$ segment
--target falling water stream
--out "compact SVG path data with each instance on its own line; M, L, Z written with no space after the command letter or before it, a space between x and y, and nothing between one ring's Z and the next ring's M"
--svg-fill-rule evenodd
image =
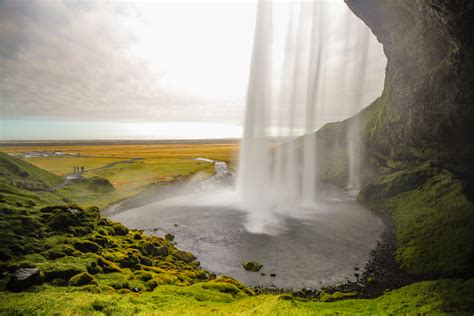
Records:
M242 143L237 188L240 194L243 208L248 211L247 230L256 233L268 233L277 222L277 214L296 216L305 208L317 208L319 195L317 173L318 157L315 130L332 119L327 114L336 110L330 106L341 108L341 118L347 118L345 111L354 114L363 107L369 51L369 41L374 39L368 28L348 14L336 20L330 20L331 6L328 1L295 1L288 4L286 35L281 47L283 59L279 61L275 58L278 48L275 44L274 27L275 5L270 1L259 1L256 28L247 98L244 135ZM352 193L360 189L360 175L361 151L359 138L360 124L358 115L350 121L347 136L348 180L347 187ZM343 47L342 59L334 50L333 40L327 26L330 21L335 29L346 30L347 34L339 45ZM357 35L352 39L351 34Z

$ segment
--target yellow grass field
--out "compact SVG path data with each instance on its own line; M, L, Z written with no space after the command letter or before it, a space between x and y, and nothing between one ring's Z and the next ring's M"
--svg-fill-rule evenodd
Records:
M123 145L119 144L103 145L88 145L76 146L72 145L62 146L52 146L48 145L40 146L36 146L0 147L0 151L11 153L21 153L31 151L46 151L50 152L59 151L66 153L79 154L86 156L99 156L113 158L196 158L201 157L231 162L236 158L238 154L239 144L232 142L227 143L192 143L188 144L184 143L168 144L127 144Z
M25 160L41 168L61 176L73 173L73 166L83 166L86 171L83 176L88 178L95 176L106 178L113 184L117 191L109 197L101 196L108 203L131 196L140 192L148 185L165 181L170 181L179 177L185 177L199 173L212 174L214 170L213 164L206 162L195 160L195 158L206 158L214 160L226 161L230 168L235 168L239 148L239 144L234 142L227 143L211 143L139 144L75 145L44 145L9 147L0 147L0 151L12 154L19 154L33 151L40 152L62 152L66 155L61 157L56 156L35 158L25 158ZM139 158L139 160L129 161L133 158Z
M49 171L55 174L62 176L73 173L73 166L79 167L83 166L87 170L93 169L100 168L114 162L118 162L124 159L119 158L97 157L88 157L66 156L61 157L49 157L29 158L25 160L41 168Z

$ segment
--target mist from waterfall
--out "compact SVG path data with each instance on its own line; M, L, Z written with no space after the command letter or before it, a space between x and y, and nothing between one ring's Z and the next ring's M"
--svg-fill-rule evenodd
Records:
M383 86L370 88L370 74L377 71L368 68L369 48L375 41L368 28L355 17L341 1L295 1L284 4L270 1L259 1L258 6L250 75L247 94L244 135L241 146L237 188L241 198L241 205L248 213L246 229L254 233L272 233L273 228L281 226L281 217L299 217L308 209L318 209L318 198L317 141L314 132L328 122L347 118L358 112L364 104L378 96ZM348 189L359 189L360 163L359 120L352 120L347 133L348 144L349 178Z

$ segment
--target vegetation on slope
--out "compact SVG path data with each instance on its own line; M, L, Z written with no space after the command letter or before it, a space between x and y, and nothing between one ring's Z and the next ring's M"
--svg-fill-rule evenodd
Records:
M359 200L368 203L371 208L379 212L389 212L395 223L398 243L396 257L402 268L414 274L428 276L472 276L474 272L474 210L474 203L467 197L465 184L447 170L434 167L428 163L421 166L395 172L381 177L373 183L365 187L359 196Z
M0 178L3 182L7 182L10 186L32 190L45 190L62 182L62 178L30 164L18 159L12 159L7 154L0 152Z
M421 282L392 291L376 299L353 299L331 302L304 299L287 295L276 295L266 294L249 296L230 283L215 281L197 283L190 286L163 285L156 287L152 292L119 294L113 291L103 290L99 293L95 292L96 288L88 286L78 287L64 287L42 286L23 293L2 293L0 308L2 314L62 314L99 315L207 315L211 314L224 315L268 315L365 314L464 314L469 315L474 309L474 297L465 294L474 292L474 280L453 279Z

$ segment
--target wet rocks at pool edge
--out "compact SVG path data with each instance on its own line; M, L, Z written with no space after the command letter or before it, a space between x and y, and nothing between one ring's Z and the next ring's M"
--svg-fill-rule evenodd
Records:
M175 238L174 234L168 233L165 235L165 239L170 242L172 242Z
M245 270L253 272L258 272L264 266L260 263L255 261L246 261L241 265L243 266Z

